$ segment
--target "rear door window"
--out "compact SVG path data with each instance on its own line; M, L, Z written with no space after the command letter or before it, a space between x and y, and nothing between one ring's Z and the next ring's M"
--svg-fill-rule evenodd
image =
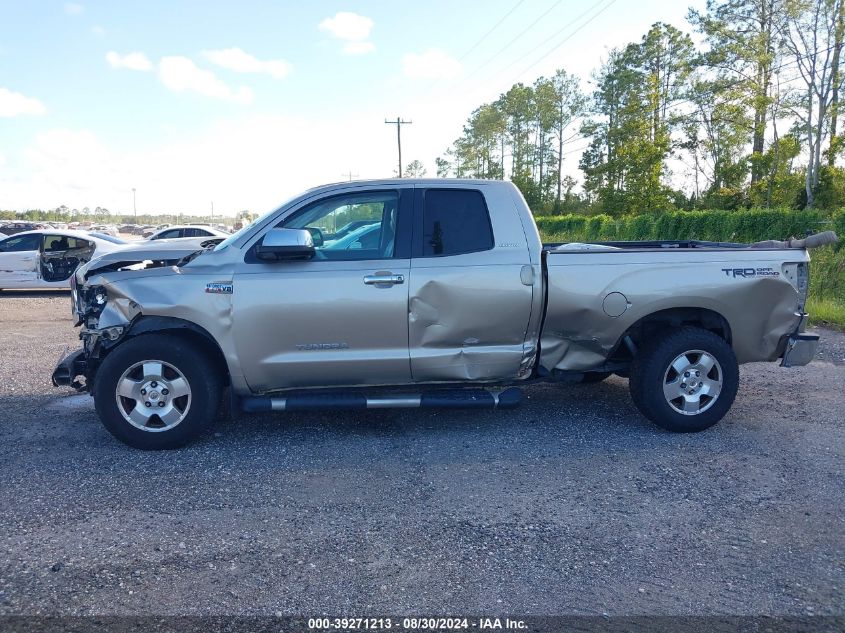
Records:
M48 234L44 238L44 251L48 252L65 251L89 248L90 242L86 240L71 236L53 235Z
M435 257L477 252L492 249L494 245L493 233L488 210L482 193L477 190L449 189L429 189L424 192L422 219L422 253L424 257Z

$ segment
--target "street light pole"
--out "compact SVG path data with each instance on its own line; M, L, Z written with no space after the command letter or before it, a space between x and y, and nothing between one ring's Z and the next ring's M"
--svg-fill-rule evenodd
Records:
M133 208L134 216L137 224L137 218L136 197L136 188L132 187L133 199Z

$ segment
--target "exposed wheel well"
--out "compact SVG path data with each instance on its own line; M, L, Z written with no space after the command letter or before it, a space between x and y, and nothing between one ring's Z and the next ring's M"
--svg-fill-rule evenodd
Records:
M732 334L727 320L719 313L709 309L689 307L691 308L673 308L659 311L642 318L631 326L623 335L611 355L611 359L618 361L631 359L633 355L629 342L636 348L640 347L644 342L667 329L676 329L686 326L698 327L710 331L724 339L728 344L732 346Z
M151 334L165 334L178 337L189 342L196 347L206 353L220 373L226 385L231 383L227 364L222 351L214 338L203 328L189 321L171 317L146 317L142 316L133 322L125 336L134 337Z

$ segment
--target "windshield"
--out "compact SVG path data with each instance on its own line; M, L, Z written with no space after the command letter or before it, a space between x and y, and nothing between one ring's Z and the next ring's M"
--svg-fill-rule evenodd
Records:
M249 224L245 224L242 228L230 235L216 246L213 250L216 251L221 251L225 249L247 232L250 228L263 221L269 216L276 213L281 209L289 204L299 196L295 196L288 199L279 206L272 210L267 212Z

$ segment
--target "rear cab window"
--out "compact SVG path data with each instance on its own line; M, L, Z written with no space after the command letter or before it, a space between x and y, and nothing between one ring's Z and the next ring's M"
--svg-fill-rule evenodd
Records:
M421 224L422 244L415 255L425 257L439 257L478 252L494 249L494 237L488 209L483 194L478 190L449 188L424 190L422 200Z

